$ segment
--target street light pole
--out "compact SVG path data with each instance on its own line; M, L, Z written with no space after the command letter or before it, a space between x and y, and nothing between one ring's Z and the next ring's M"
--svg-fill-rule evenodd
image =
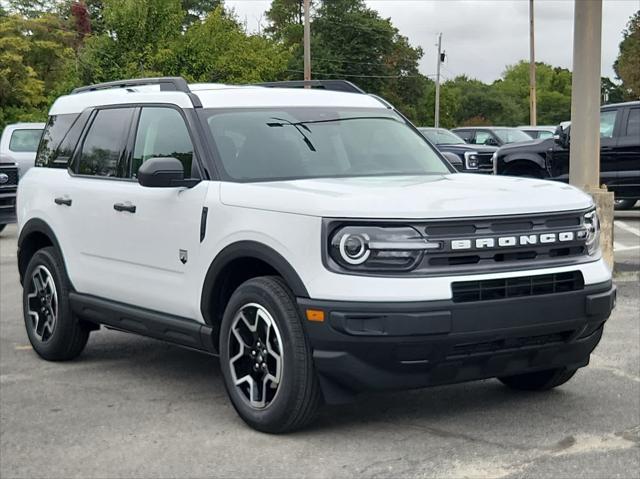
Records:
M311 80L311 65L310 42L310 17L309 13L310 7L310 0L304 0L304 38L303 42L304 54L304 80L306 81ZM308 88L309 84L304 86Z
M533 127L537 125L537 109L536 86L536 75L535 52L534 15L534 0L529 0L530 40L530 123Z
M437 50L437 69L436 78L435 101L435 105L434 124L435 128L439 128L440 104L440 78L441 56L441 49L442 33L439 33L438 37Z

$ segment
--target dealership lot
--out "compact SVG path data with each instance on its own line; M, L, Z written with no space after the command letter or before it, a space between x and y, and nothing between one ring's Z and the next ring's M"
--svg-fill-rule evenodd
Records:
M434 477L636 477L640 466L640 333L638 272L640 267L640 209L616 215L616 261L619 272L619 302L589 367L580 371L570 383L550 393L526 394L509 391L494 380L415 391L364 396L357 404L323 409L320 419L311 429L285 436L269 436L253 431L241 422L227 399L216 359L149 339L106 330L93 334L82 357L70 363L49 363L39 360L28 344L22 321L21 298L15 259L16 229L9 226L0 239L0 477L199 477L204 476L259 477L400 477L405 476Z

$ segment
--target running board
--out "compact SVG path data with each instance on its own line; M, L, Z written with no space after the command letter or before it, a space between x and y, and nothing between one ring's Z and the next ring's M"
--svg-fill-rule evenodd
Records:
M213 329L209 326L190 319L158 312L75 292L70 292L69 297L71 309L80 319L121 331L133 333L153 338L216 355L218 354L217 348L213 342Z

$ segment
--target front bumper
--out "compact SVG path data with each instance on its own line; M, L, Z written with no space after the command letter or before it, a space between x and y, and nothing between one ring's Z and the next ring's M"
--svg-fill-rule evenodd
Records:
M503 299L456 303L451 300L401 303L322 301L299 298L298 303L304 319L307 309L323 310L325 314L324 322L305 321L305 328L312 347L314 360L325 399L329 404L350 401L356 393L367 390L407 389L517 374L566 366L578 368L588 364L590 354L599 342L605 322L615 305L616 289L611 282L589 285L578 291Z
M0 190L0 225L4 224L15 223L16 221L16 195L15 191L8 192Z

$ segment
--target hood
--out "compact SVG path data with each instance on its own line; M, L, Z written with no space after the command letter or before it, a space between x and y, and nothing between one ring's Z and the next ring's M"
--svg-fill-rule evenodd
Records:
M323 217L371 218L388 219L421 219L505 215L576 210L587 208L592 204L591 198L576 188L562 183L514 177L501 177L459 173L446 175L382 177L334 178L252 183L222 183L220 191L221 200L225 205Z
M547 138L543 139L532 139L531 141L517 142L503 145L500 149L500 153L509 153L512 151L524 150L529 151L545 151L548 149L553 147L555 139L551 138Z
M492 153L498 150L498 147L485 145L478 145L462 143L463 144L448 144L436 145L437 150L445 152L446 151L450 152L463 153L467 151L474 151L480 153Z

